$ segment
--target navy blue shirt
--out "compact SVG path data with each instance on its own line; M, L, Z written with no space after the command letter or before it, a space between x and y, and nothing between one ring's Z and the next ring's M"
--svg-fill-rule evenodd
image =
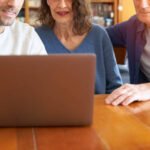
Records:
M138 20L136 16L132 16L128 21L109 27L106 29L108 33L114 47L125 47L127 51L129 65L130 81L130 82L135 84L148 82L148 80L145 75L141 72L140 67L140 61L142 52L146 43L145 34L144 36L145 29L145 25L141 22Z
M43 42L48 53L49 54L64 53L68 53L72 54L77 53L92 53L96 54L97 61L96 64L96 74L95 89L95 93L98 94L107 93L111 93L111 92L122 84L122 82L116 61L114 55L112 46L109 38L105 30L99 26L93 24L92 28L87 35L83 41L76 49L72 51L67 49L59 40L53 31L47 26L43 26L36 29L37 32L41 38Z

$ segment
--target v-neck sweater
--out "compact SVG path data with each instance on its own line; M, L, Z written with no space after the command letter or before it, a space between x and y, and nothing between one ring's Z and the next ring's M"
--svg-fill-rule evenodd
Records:
M122 83L122 82L119 71L114 54L112 45L111 44L110 40L104 28L103 28L98 25L93 24L91 29L82 42L77 48L72 51L67 49L59 40L51 28L47 26L42 26L36 29L36 30L44 44L48 54L59 54L66 53L70 54L85 53L92 53L96 54L96 73L95 90L95 94L99 94L110 93L115 89L119 87Z

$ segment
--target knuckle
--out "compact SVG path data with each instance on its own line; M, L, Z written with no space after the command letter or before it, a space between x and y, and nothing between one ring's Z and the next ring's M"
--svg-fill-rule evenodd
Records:
M132 86L130 85L132 84L126 83L122 86L124 86L124 88L128 88Z

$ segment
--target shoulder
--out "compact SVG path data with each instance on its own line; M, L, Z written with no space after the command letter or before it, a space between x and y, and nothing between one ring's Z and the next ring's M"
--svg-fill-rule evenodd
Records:
M121 33L121 34L126 35L128 33L136 31L136 30L140 23L141 25L141 23L138 19L136 15L133 16L126 21L124 21L115 25L111 26L106 28L108 34L113 36L114 38L116 34L117 35Z
M96 24L92 24L92 27L90 32L91 32L90 36L91 34L92 38L99 39L97 40L102 39L108 36L107 35L105 28L101 26Z
M10 31L9 33L14 36L17 38L15 39L22 40L26 40L31 41L36 39L40 39L38 35L35 31L34 27L30 26L30 25L19 21L15 21L11 27L10 26Z
M10 34L15 35L16 38L25 39L28 37L29 37L31 42L32 39L38 38L38 35L35 31L34 27L30 26L30 25L19 21L15 21L11 27L10 25L9 32Z
M54 35L53 34L52 30L49 26L43 25L39 27L35 29L35 30L42 40L42 41L48 38L50 38Z
M30 34L28 33L32 34L30 33L34 32L34 28L28 24L20 22L21 21L15 21L11 27L10 28L12 32L23 34Z
M12 25L7 27L7 33L9 34L9 38L14 38L15 36L15 41L30 41L30 42L35 39L38 39L39 37L37 33L36 33L34 28L28 24L20 22L21 21L15 21Z
M50 29L47 25L42 25L38 27L37 26L36 31L46 31Z
M139 22L139 21L136 15L135 15L131 17L130 17L128 21L129 22Z
M104 35L105 31L104 27L101 26L97 24L92 24L92 29L90 30L94 33L103 33Z
M134 28L135 26L139 26L139 25L144 23L140 22L136 15L135 15L133 16L126 21L126 22L130 28L132 24L133 26L134 24Z
M95 24L93 24L91 30L89 34L91 42L99 49L99 48L107 46L109 47L111 45L109 36L108 35L105 28L99 25Z
M43 26L38 27L35 29L38 34L40 35L48 33L51 33L52 32L51 28L45 25L41 25Z

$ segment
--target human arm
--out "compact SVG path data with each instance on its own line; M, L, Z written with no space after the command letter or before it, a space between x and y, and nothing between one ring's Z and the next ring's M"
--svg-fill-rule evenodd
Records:
M142 84L125 84L120 87L112 92L105 100L107 104L111 104L115 106L120 104L125 105L127 105L135 101L143 101L150 100L150 83L144 83Z
M37 33L33 30L32 33L32 38L33 36L32 41L32 42L31 46L30 51L31 54L46 55L47 53L45 49L44 45Z
M106 29L107 32L111 40L113 46L116 47L126 47L126 38L127 30L128 22L124 22L113 26L111 26L107 28Z
M122 85L122 82L118 67L116 61L112 45L110 40L107 34L107 32L103 37L103 44L104 60L105 66L106 82L106 93L110 93L117 88Z

